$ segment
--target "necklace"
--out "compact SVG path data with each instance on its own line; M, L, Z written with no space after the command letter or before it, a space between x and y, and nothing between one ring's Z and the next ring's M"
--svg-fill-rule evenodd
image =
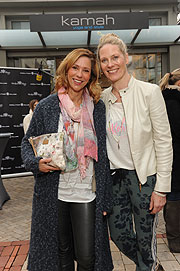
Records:
M120 148L120 139L122 131L123 124L123 120L120 127L120 133L118 137L120 138L118 140L113 133L112 129L111 128L111 124L109 120L109 129L111 133L111 134L116 142L117 142L118 148L119 150Z

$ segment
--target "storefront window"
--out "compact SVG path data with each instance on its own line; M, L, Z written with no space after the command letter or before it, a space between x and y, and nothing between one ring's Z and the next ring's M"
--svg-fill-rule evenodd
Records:
M55 59L43 58L39 58L33 57L31 58L10 58L8 64L10 65L7 65L12 67L29 68L39 68L42 63L42 69L49 69L53 71L54 73L55 65Z
M160 18L149 18L149 25L152 26L157 26L162 25L162 19Z
M131 55L129 55L129 60L128 69L129 73L133 75L136 78L143 81L154 83L158 84L161 78L161 56L160 52L155 54ZM55 75L56 71L56 67L58 67L62 58L57 59L39 58L11 58L8 62L8 66L12 67L29 68L39 68L42 61L42 68L45 69L49 69L51 74ZM109 87L110 83L102 74L100 80L100 82L103 88Z
M161 54L157 53L158 54L151 54L139 55L135 55L129 56L129 62L128 69L131 74L136 78L140 80L158 84L161 77Z
M28 21L12 21L11 24L11 28L14 29L30 29L30 22Z

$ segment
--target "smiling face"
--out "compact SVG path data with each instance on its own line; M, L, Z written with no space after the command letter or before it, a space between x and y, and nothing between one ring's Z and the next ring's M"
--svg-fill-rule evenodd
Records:
M83 92L84 87L87 85L91 76L91 59L85 56L81 56L73 65L68 71L67 74L68 82L69 84L68 93L71 92Z
M99 55L101 68L104 74L113 84L116 83L120 82L127 78L129 75L128 76L127 66L126 66L128 62L128 55L126 54L124 55L120 50L118 46L119 45L108 44L104 44L99 51Z

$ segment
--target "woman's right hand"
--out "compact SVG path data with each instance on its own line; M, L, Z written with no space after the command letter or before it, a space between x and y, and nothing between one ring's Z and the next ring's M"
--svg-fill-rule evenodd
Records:
M40 159L39 162L39 170L42 172L46 173L57 170L61 170L60 169L59 167L54 167L49 165L48 163L50 163L52 159L50 158L42 158L44 159Z

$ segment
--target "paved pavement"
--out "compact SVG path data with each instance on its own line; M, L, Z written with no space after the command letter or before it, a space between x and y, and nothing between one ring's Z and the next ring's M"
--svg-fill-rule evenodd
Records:
M0 271L27 271L27 257L29 245L30 229L33 188L33 179L32 175L27 177L21 177L17 178L3 179L3 182L6 189L11 198L3 206L2 210L0 210ZM157 232L158 254L158 259L166 271L180 271L180 253L170 253L167 244L167 240L165 236L165 228L162 213L160 213ZM111 248L114 265L114 271L135 271L135 265L126 256L119 252L115 245L111 241Z

